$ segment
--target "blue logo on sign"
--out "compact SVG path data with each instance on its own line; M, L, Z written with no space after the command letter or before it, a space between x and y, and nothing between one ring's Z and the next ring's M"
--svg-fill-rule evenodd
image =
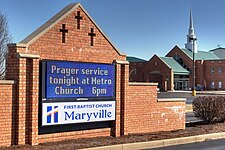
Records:
M58 123L58 106L47 106L47 123L53 123L51 122Z

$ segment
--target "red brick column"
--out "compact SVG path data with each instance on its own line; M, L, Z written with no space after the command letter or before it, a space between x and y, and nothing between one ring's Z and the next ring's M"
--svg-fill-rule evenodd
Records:
M12 137L11 135L12 140L11 144L13 145L17 145L18 144L19 136L20 135L22 130L19 131L19 118L21 122L21 118L23 117L20 117L19 110L20 109L18 108L22 106L19 106L19 102L22 101L22 98L19 98L19 88L23 89L19 85L20 81L21 83L20 77L21 73L20 69L22 66L22 65L19 58L17 56L17 51L26 47L15 45L17 44L9 44L8 47L8 52L6 64L6 79L9 80L14 80L16 84L14 86L14 100L12 104ZM23 103L22 105L23 106Z
M116 118L113 129L112 135L116 137L121 136L119 135L124 135L124 130L126 126L125 123L125 116L126 112L125 105L126 107L125 102L127 97L126 94L126 89L128 88L129 74L129 62L125 61L117 61L117 60L115 61L116 65Z
M26 112L26 70L26 58L19 58L19 70L18 68L19 73L18 80L17 79L18 95L17 104L18 104L17 108L18 108L17 114L18 118L17 123L17 144L20 145L24 145L25 143L25 124L26 118L25 120Z
M7 62L6 78L8 79L15 80L16 83L14 93L15 101L13 102L12 131L12 140L11 144L14 145L21 144L21 145L25 144L29 144L34 145L38 143L37 138L38 140L38 104L39 72L39 55L29 54L24 54L19 51L25 51L27 45L8 44L9 50Z
M129 87L128 82L129 84L129 64L128 62L123 64L122 65L122 73L123 75L121 76L122 80L122 87L121 91L123 96L122 97L121 102L122 100L121 106L122 104L121 109L122 107L121 111L123 112L122 120L121 124L123 125L123 128L121 128L121 135L126 135L128 134L127 129L128 123L127 125L127 120L129 120L129 116L127 110L128 112L128 104L127 106L128 99Z
M37 145L38 143L38 105L39 85L39 59L32 59L32 67L31 78L32 76L31 85L32 85L31 92L31 106L30 104L31 110L31 122L30 139L29 144L33 145Z
M116 90L115 88L116 92L116 119L114 123L114 127L113 127L111 135L117 137L121 136L120 135L120 120L121 114L120 110L121 96L121 88L120 86L121 80L120 76L121 78L121 68L120 64L116 64Z
M18 144L26 144L37 145L38 143L38 106L39 84L39 55L27 54L18 53L19 61L20 59L20 63L19 74L20 72L19 79L20 79L18 84L19 86L19 116L19 121L18 128L19 126L18 139L19 139Z

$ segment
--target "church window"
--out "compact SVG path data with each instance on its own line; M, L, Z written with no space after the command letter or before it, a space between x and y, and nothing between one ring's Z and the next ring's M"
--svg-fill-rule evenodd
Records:
M218 74L222 74L222 67L218 67Z
M175 54L173 57L177 62L180 57L179 54L178 56L176 52L176 56Z
M211 83L211 89L214 89L215 87L215 82L213 80Z
M178 62L181 66L185 66L184 65L183 59L178 55L174 55L176 56L173 56L174 60Z
M210 72L211 70L211 74L214 74L215 70L214 67L211 67Z
M222 86L222 82L220 80L218 83L218 88L220 88L221 90Z
M169 81L169 76L170 75L166 74L166 81Z
M178 62L182 67L184 65L183 60L184 59L180 58L179 57Z
M136 75L137 73L137 69L135 68L133 69L129 72L129 75L134 74Z
M187 67L187 71L189 71L189 75L193 74L192 73L192 70L191 69Z

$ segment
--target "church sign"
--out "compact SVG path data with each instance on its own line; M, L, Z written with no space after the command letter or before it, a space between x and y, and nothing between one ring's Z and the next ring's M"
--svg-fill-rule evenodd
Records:
M48 60L42 62L42 101L41 99L42 107L42 111L41 126L62 125L68 124L72 124L102 122L110 121L115 120L115 65L111 64L91 63L78 62L60 61L46 61Z
M80 102L52 103L43 103L43 110L42 125L53 125L62 124L81 123L93 122L102 121L108 121L115 120L115 101L101 101L95 102L91 101L93 102Z
M73 62L51 61L46 61L46 74L45 91L46 99L69 98L75 98L79 100L79 98L95 98L99 99L99 97L109 98L113 98L115 94L114 95L115 75L115 65L103 64L87 63Z

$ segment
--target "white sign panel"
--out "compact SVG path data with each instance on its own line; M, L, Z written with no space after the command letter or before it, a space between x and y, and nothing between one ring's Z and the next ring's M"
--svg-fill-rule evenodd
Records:
M49 125L67 124L76 123L84 123L102 121L106 121L115 120L115 101L98 101L96 102L67 102L47 103L43 103L42 109L42 125L46 126Z

